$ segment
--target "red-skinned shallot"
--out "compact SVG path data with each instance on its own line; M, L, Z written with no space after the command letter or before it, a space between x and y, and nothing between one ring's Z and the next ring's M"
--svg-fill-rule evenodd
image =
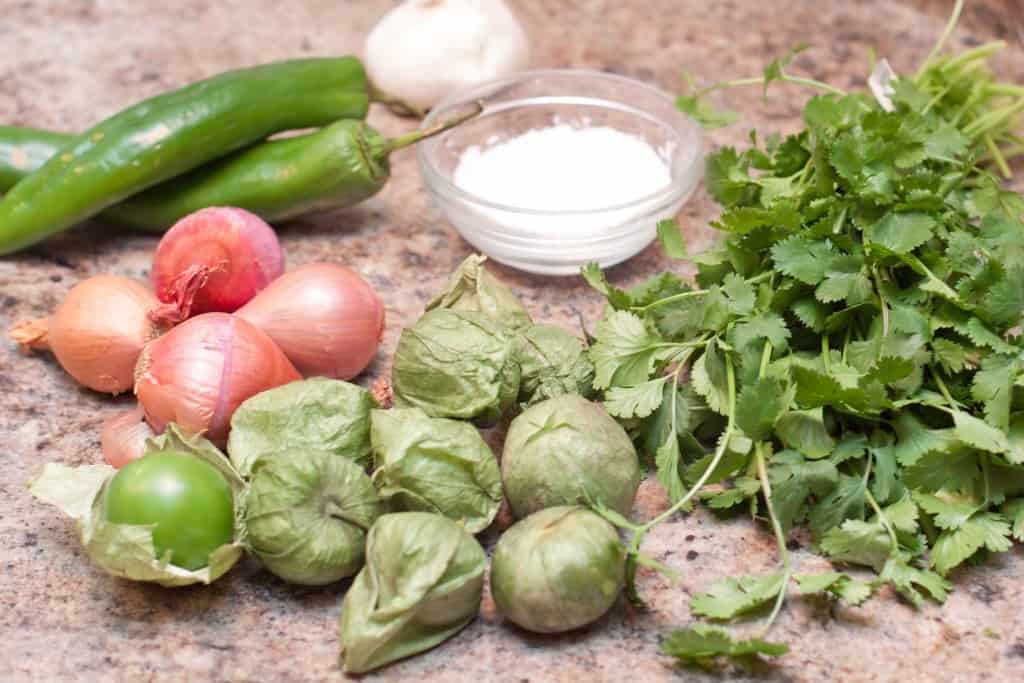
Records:
M301 378L293 365L268 335L239 317L222 313L211 313L193 317L147 345L139 359L136 375L135 392L151 427L161 433L168 422L175 422L185 430L194 433L202 432L215 443L223 446L230 428L230 420L236 408L252 395Z
M232 312L242 306L284 271L284 256L276 235L272 228L257 215L242 209L231 207L210 207L195 212L181 219L163 236L155 252L151 277L157 296L164 304L157 315L180 321L194 315L210 312Z
M383 305L373 288L354 271L333 263L314 263L299 267L282 275L235 313L267 333L278 345L299 371L308 376L325 376L341 379L350 379L363 371L374 357L384 330L385 316Z

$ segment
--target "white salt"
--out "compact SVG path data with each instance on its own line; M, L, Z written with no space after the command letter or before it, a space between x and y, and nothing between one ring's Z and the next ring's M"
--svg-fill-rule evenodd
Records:
M576 127L563 123L535 130L485 147L469 147L462 153L452 178L459 188L490 202L525 209L549 211L573 211L592 210L619 205L643 198L668 186L671 181L669 165L656 149L639 137L608 127Z

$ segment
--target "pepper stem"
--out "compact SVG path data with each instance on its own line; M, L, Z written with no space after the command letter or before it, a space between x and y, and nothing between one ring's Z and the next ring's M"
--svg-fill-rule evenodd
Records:
M470 111L450 118L426 128L421 129L393 138L386 140L381 150L383 157L394 151L417 143L425 139L435 136L479 115L483 110L483 102L478 100L472 104Z
M368 89L370 101L383 104L397 114L403 116L409 116L421 119L426 115L423 109L385 92L370 84Z

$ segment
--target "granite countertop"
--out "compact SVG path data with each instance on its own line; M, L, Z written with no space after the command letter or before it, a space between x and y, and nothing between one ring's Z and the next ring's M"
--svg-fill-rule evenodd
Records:
M30 499L24 485L50 459L73 465L99 461L98 429L104 418L131 403L127 397L114 400L80 389L47 357L24 358L5 340L0 351L0 681L339 681L337 620L344 584L317 590L287 586L247 559L213 586L171 590L113 579L88 565L67 519ZM653 610L637 614L621 602L592 628L557 637L535 637L504 623L487 595L479 619L441 648L388 668L368 680L575 682L674 680L1009 681L1024 678L1024 555L1019 548L954 574L956 589L945 605L913 609L888 592L858 609L792 598L772 635L793 647L778 663L718 675L677 671L658 653L660 634L691 621L687 599L724 575L766 571L778 564L772 536L745 519L724 522L698 511L669 521L647 537L645 552L681 573L677 586L650 572L641 576L641 588ZM0 21L0 122L78 130L139 99L228 68L277 59L358 51L366 31L391 3L385 0L308 0L286 4L264 0L183 0L173 3L78 0L7 0ZM708 81L759 72L766 60L805 40L816 47L798 57L793 69L846 87L861 83L869 45L903 71L917 64L941 29L949 2L918 0L914 3L824 0L703 1L515 0L535 43L535 65L599 68L676 89L684 67ZM387 305L388 327L382 350L363 382L383 373L401 327L417 318L429 296L470 249L426 200L411 150L394 155L393 180L382 194L358 208L282 226L281 235L290 265L324 259L354 266L376 286ZM0 263L0 327L45 314L80 280L103 271L145 278L156 237L124 234L94 223ZM520 293L537 320L567 325L596 320L602 301L577 278L545 279L493 265L494 271ZM1005 76L1024 80L1021 0L976 0L955 40L962 47L999 35L1013 44L998 63ZM765 105L757 89L726 95L762 131L796 128L804 93L781 87ZM702 191L685 208L681 218L694 249L713 239L705 225L715 209ZM626 285L669 266L654 245L631 261L610 271L611 280ZM642 487L633 515L646 518L667 505L659 485L648 480ZM826 568L799 536L792 545L799 572ZM414 124L375 109L370 122L392 135ZM709 145L744 142L746 125L710 134ZM491 547L499 532L492 529L482 539Z

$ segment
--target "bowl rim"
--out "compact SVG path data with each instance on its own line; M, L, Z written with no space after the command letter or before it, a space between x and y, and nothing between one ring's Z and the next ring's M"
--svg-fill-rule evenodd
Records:
M692 157L680 176L690 181L677 184L674 178L667 186L626 202L589 209L534 209L495 202L464 190L440 172L428 154L447 134L425 140L417 145L417 157L428 188L466 203L515 215L557 217L602 215L654 204L670 203L678 196L686 196L700 183L701 173L697 171L703 160L704 132L698 121L675 108L675 99L671 94L652 84L625 76L592 69L570 68L550 68L520 71L479 83L451 94L434 107L423 120L421 127L426 128L473 102L480 102L484 107L482 115L487 113L487 95L494 95L494 91L522 81L547 77L567 77L575 79L596 79L620 83L644 90L669 105L675 114L676 121L667 121L660 117L652 117L666 124L674 131L689 128L696 136ZM596 97L593 101L610 103L615 101ZM550 103L549 99L540 104Z

